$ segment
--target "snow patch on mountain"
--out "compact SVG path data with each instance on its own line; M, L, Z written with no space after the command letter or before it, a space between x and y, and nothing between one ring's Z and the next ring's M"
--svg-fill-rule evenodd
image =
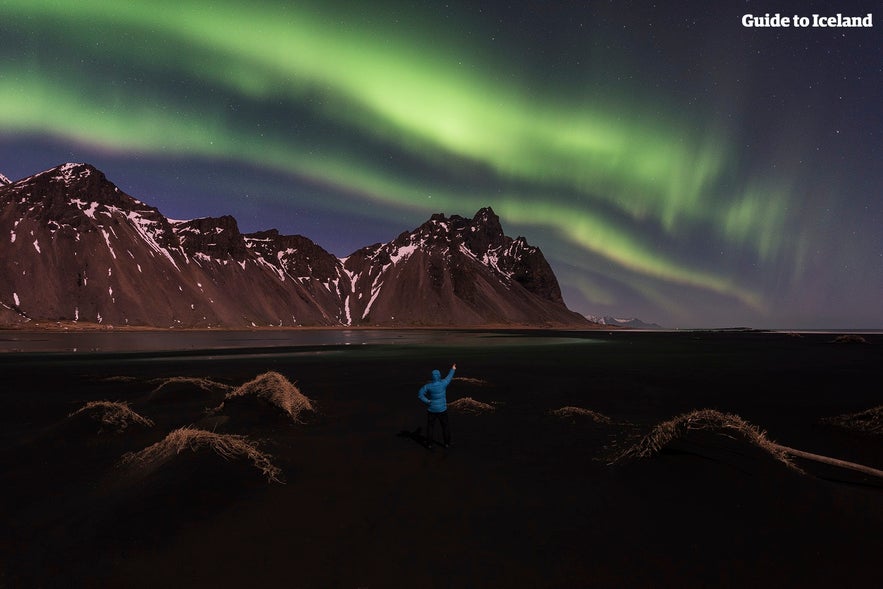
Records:
M160 245L156 238L163 232L159 222L145 217L137 212L133 211L127 213L127 217L131 222L133 226L150 248L166 257L179 272L180 268L168 249Z
M412 254L420 249L423 244L419 244L409 243L410 244L397 248L396 250L390 257L391 263L395 265L402 261L407 260Z
M48 170L36 176L49 173L53 173L53 179L63 182L67 187L75 182L87 178L92 174L90 165L82 163L67 163L55 168Z
M86 203L85 201L78 199L71 199L71 203L75 205L87 215L90 219L95 219L95 213L100 203L96 202Z

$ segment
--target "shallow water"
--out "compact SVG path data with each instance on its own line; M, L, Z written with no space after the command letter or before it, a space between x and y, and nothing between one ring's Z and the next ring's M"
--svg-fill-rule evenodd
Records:
M119 353L134 352L167 352L201 350L246 350L326 346L395 345L487 346L536 345L548 345L578 343L597 343L601 341L583 333L549 332L502 332L447 330L412 330L295 330L261 331L139 331L65 332L14 332L0 333L0 353L85 352Z

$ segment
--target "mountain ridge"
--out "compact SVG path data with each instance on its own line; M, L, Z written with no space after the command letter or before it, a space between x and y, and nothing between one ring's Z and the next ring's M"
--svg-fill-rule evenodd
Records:
M121 191L100 170L88 164L68 163L0 186L0 239L7 241L0 269L0 325L61 321L158 327L236 327L283 326L475 327L485 325L589 327L592 323L566 307L556 277L539 249L522 238L506 237L499 219L490 207L480 209L472 219L438 213L412 231L404 231L390 242L368 245L340 259L305 236L280 234L276 228L243 234L232 215L170 221L159 210Z

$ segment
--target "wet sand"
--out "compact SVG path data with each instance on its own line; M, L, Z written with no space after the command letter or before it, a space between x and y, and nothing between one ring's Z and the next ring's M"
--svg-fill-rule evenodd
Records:
M391 344L137 353L1 354L0 439L4 467L0 541L0 587L221 587L282 585L288 587L867 587L880 582L878 556L883 548L883 479L799 459L791 469L729 431L694 431L650 458L609 465L610 460L660 422L695 409L708 408L739 415L782 445L883 469L883 437L824 424L822 419L883 405L877 386L883 375L883 335L864 335L866 343L834 343L832 334L592 332L587 344L552 333L554 344L489 337L477 341ZM223 459L210 449L185 450L152 467L121 463L124 455L145 450L176 429L190 425L220 434L244 436L279 468L281 482L272 482L246 458ZM451 410L453 448L426 450L415 431L426 419L415 393L433 368L446 369L454 361L459 367L448 401L470 398L494 410ZM296 421L269 405L228 403L211 415L231 390L270 370L284 376L314 403L316 410ZM89 401L121 401L153 425L131 422L121 432L78 411ZM551 413L563 407L583 408L610 421L577 412Z

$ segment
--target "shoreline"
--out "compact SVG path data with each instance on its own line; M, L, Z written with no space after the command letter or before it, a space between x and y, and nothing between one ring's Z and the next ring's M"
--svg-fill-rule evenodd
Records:
M345 331L483 331L588 332L667 333L774 333L786 335L821 334L859 334L876 335L883 334L883 328L781 328L709 327L646 329L598 324L582 325L552 325L544 326L525 324L484 324L480 325L430 326L409 325L395 326L384 325L332 326L281 326L229 327L174 327L101 325L93 323L62 323L54 322L50 324L32 324L0 325L0 334L5 333L166 333L190 332L195 333L276 332Z
M364 325L352 326L339 325L331 326L280 326L230 327L185 327L127 326L103 325L91 323L62 323L55 322L48 324L0 325L0 332L41 332L64 333L77 332L90 333L131 332L157 332L161 333L184 332L222 333L229 332L253 332L268 331L272 332L329 331L512 331L532 330L537 331L591 331L620 330L639 331L624 327L600 325L596 327L590 325L554 325L542 326L527 324L491 324L448 326L427 326L411 325L393 326L387 325L379 326Z

